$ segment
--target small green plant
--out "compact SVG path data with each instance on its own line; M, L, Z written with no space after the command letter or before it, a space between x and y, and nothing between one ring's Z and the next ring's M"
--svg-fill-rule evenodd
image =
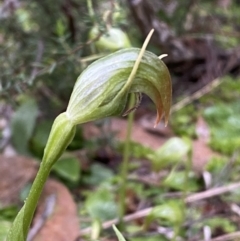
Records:
M117 236L119 241L126 241L122 234L121 233L116 227L117 226L113 226L113 228Z
M76 126L83 123L100 119L111 116L119 115L129 112L125 110L127 103L129 94L132 93L145 93L152 99L157 108L157 117L155 125L159 122L163 115L165 116L165 123L167 124L170 112L171 100L171 82L169 73L167 68L161 60L161 58L152 53L145 50L153 31L152 30L143 45L142 49L130 48L118 51L99 60L90 65L78 78L72 93L66 112L60 114L54 121L44 152L43 159L36 177L24 205L15 219L7 237L7 241L25 241L27 237L28 231L41 193L48 176L53 166L63 153L72 140L75 134ZM136 107L140 104L136 102Z

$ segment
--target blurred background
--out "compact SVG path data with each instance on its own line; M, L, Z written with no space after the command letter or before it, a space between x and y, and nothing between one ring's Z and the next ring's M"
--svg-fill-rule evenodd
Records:
M115 51L132 46L140 48L150 29L156 29L147 49L158 55L167 54L164 60L171 74L173 87L173 98L172 113L168 127L161 123L154 130L155 107L147 97L143 96L142 102L135 114L134 125L132 132L131 152L126 199L126 218L127 226L123 233L127 240L137 241L174 240L240 240L240 158L239 154L240 146L240 0L187 0L183 1L171 0L40 0L0 0L0 240L4 240L10 225L26 197L39 165L52 123L55 117L65 110L75 82L82 71L94 61ZM85 240L116 240L111 225L118 216L118 206L119 170L122 160L122 153L127 127L127 118L116 117L78 126L75 138L64 155L54 167L41 199L28 240L60 240L64 241ZM140 211L152 208L147 214L138 216ZM104 223L102 231L100 223Z

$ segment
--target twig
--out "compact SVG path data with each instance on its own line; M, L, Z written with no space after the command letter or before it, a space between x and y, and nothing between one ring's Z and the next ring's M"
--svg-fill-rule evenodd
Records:
M239 216L240 216L240 208L237 204L233 203L232 203L230 207L232 212L233 212Z
M240 232L238 232L240 231L236 232L220 236L217 237L210 240L208 241L230 241L234 239L235 238L240 238ZM205 240L200 240L203 241Z
M190 195L190 196L185 199L186 204L187 203L191 203L197 201L198 201L209 198L211 197L220 195L225 193L228 192L232 191L238 188L240 188L240 182L236 183L233 183L226 186L219 187L210 189L206 191Z
M223 79L216 78L208 84L204 86L204 87L192 94L192 95L185 98L180 101L172 106L171 111L171 113L175 112L181 109L189 104L195 100L200 98L211 91L215 88L219 86L221 84L222 80Z
M194 194L190 195L184 199L185 203L191 203L205 199L223 194L234 190L238 188L240 188L240 182L236 183L233 183L226 186L219 187L210 189L209 190ZM127 222L139 219L145 217L150 214L154 207L150 207L136 212L132 214L125 216L123 219L124 222ZM102 226L103 229L106 229L119 222L119 219L114 219L103 223ZM80 232L80 236L85 235L91 233L91 227L83 229ZM215 240L213 241L217 241L219 240Z

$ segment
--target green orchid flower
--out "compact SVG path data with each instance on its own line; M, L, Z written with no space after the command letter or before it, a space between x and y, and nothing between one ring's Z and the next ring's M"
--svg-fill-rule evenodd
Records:
M134 48L129 48L118 51L94 62L79 76L73 90L66 112L60 114L54 121L46 147L44 151L44 155L37 175L34 181L28 197L24 205L17 216L7 237L7 241L26 241L28 230L30 225L41 193L50 171L53 165L60 157L74 137L76 125L91 121L98 120L107 117L119 115L126 113L126 109L129 93L136 93L136 95L143 93L149 96L157 107L157 116L155 126L164 115L166 125L169 117L171 102L171 82L170 75L166 66L160 58L154 54L145 50L153 32L152 29L143 46L142 49Z

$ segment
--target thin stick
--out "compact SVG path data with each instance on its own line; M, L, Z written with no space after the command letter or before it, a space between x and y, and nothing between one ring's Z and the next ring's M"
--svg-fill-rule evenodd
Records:
M195 100L200 98L204 95L208 93L221 84L222 80L223 79L216 78L208 84L206 85L202 88L194 93L190 96L183 99L177 103L173 105L171 109L171 113L175 112L181 109L189 104Z
M236 183L233 183L226 186L219 187L210 189L206 191L190 195L190 196L185 199L186 204L187 203L191 203L197 201L198 201L209 198L211 197L220 195L225 193L228 192L232 191L238 188L240 188L240 182Z
M190 195L184 199L185 203L191 203L202 200L210 198L216 196L221 195L225 193L230 192L238 188L240 188L240 182L236 183L233 183L226 186L219 187L210 189L209 190L194 194ZM132 221L137 219L145 217L150 214L154 207L150 207L139 211L132 214L128 215L123 218L123 221L126 222ZM101 228L105 229L109 228L113 225L119 223L119 219L114 219L103 223ZM85 235L91 233L91 227L80 230L80 236ZM213 240L216 241L220 241L218 240Z
M208 241L230 241L236 238L240 238L240 232L238 232L240 231L236 232L220 236L217 237L210 240ZM200 240L203 241L205 240Z

